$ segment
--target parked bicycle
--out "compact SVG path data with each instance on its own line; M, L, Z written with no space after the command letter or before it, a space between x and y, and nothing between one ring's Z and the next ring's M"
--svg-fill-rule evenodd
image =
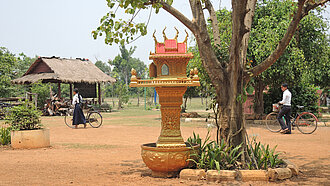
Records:
M317 128L318 119L317 118L313 113L309 112L303 112L301 113L297 112L295 116L296 117L289 116L291 117L290 121L291 121L292 130L294 130L294 127L297 127L300 132L304 134L312 134ZM267 115L266 119L266 123L267 129L271 131L272 132L279 132L281 129L280 123L277 119L277 117L279 113L279 108L276 109L274 106L275 104L273 106L273 112ZM304 108L304 106L297 106L298 110ZM285 123L285 121L284 117L281 118L283 119Z
M102 125L103 121L102 115L97 111L94 110L92 105L87 105L88 109L85 116L86 120L86 124L87 122L91 125L90 126L94 128L98 128ZM73 128L75 127L72 125L73 117L73 109L69 109L66 114L64 118L65 123L68 127Z

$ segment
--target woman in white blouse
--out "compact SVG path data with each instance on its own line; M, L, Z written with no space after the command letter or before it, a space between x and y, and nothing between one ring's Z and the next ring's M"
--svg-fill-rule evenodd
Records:
M86 128L86 120L81 107L82 100L82 96L80 95L79 94L79 90L75 88L73 91L74 96L73 97L72 105L74 106L73 119L73 123L71 124L75 126L77 129L79 124L84 124L84 128Z

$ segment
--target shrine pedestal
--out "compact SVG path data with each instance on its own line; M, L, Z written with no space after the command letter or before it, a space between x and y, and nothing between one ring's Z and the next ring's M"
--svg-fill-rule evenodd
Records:
M185 143L181 135L180 126L180 114L183 95L188 87L156 87L156 90L159 96L159 102L161 106L161 116L162 120L161 125L161 132L159 137L157 143L153 143L145 144L141 146L142 150L141 154L142 158L145 163L152 171L152 176L157 177L173 177L177 175L180 170L188 166L189 162L188 160L194 148L198 148L198 146L190 147L190 145Z
M192 53L187 53L187 44L188 32L185 40L181 43L177 41L179 31L174 39L168 39L165 34L165 28L163 31L164 38L164 42L161 43L157 41L156 37L153 35L155 42L155 53L151 53L149 58L154 60L149 67L149 76L153 78L145 80L138 78L136 70L132 69L131 74L132 72L130 87L156 87L156 90L159 96L159 102L161 106L161 130L160 135L156 143L149 143L141 146L142 150L141 152L142 158L145 163L152 171L152 176L157 177L172 177L177 175L180 170L188 166L189 164L190 155L198 148L198 145L190 146L189 144L185 143L181 135L180 126L180 114L183 96L188 86L200 86L197 68L191 69L189 77L186 76L186 67L189 61L193 57Z
M161 127L161 132L159 137L157 143L156 142L157 147L186 147L183 139L181 135L180 126L180 115L183 95L187 89L187 87L156 87L156 90L159 96L159 102L161 106L161 120L162 118Z

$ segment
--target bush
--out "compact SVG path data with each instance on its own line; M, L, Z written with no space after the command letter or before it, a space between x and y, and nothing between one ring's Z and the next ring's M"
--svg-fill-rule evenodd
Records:
M296 106L296 105L300 105L305 106L303 110L304 111L309 111L315 114L317 114L318 108L318 102L319 96L316 91L318 90L315 86L307 84L304 84L300 83L302 84L293 87L289 87L289 89L292 94L292 101L291 99L292 107L292 114L296 114L298 110ZM272 110L272 104L276 103L282 100L282 96L283 94L280 88L279 87L273 88L273 87L269 89L268 93L264 95L264 103L265 113L270 113Z
M9 121L5 122L10 125L12 130L28 130L39 129L42 127L40 117L41 117L41 113L40 111L36 109L35 105L27 101L24 101L22 105L16 106L9 109L9 114L5 118Z
M189 160L195 163L195 168L209 170L231 170L235 169L240 168L240 163L237 161L243 152L244 151L239 151L242 146L240 145L236 147L228 146L222 139L219 145L214 141L210 141L210 135L209 131L204 142L202 142L201 138L193 132L193 137L188 138L188 143L193 144L198 144L200 148L194 152Z
M255 159L255 163L252 159L248 164L247 162L247 165L250 170L253 169L262 169L267 170L268 168L272 168L279 167L284 163L282 159L278 158L280 153L276 153L275 151L277 146L271 149L268 144L266 146L255 140L257 139L253 137L251 146L248 146L247 150L250 157Z
M193 168L209 170L223 170L246 169L262 169L266 170L270 167L272 168L282 166L283 162L279 157L279 153L275 153L276 146L272 149L267 145L263 145L258 142L258 144L254 138L253 143L250 147L247 145L247 151L242 150L242 144L235 147L226 144L222 138L220 144L210 140L210 135L209 131L204 141L200 138L198 134L193 133L193 136L188 138L188 143L193 144L199 144L199 149L194 151L189 160L194 163ZM245 152L248 156L248 157L245 163L239 162L241 155Z
M8 127L9 128L3 127L1 127L0 132L0 145L6 145L10 144L11 140L11 135L10 130L12 130Z

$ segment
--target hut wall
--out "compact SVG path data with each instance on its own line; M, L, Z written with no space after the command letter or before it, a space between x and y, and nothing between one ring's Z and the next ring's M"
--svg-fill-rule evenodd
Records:
M74 86L75 89L76 87L79 91L79 93L83 96L81 97L88 98L97 98L96 84L80 83L75 83Z

